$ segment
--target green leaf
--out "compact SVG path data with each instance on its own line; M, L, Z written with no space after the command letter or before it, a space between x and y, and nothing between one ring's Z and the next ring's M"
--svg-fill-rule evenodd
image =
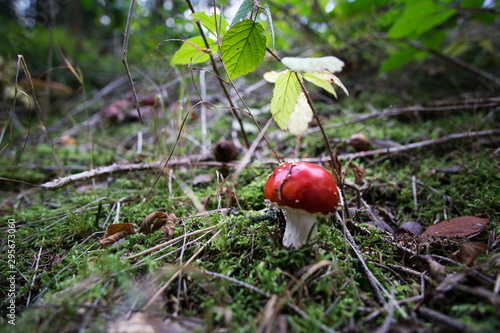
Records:
M271 34L272 43L271 48L274 49L275 41L274 29L273 24L270 8L269 8L268 4L264 4L264 10L265 10L269 25Z
M413 48L406 48L395 53L385 60L380 69L380 72L387 72L398 68L414 58L418 51Z
M339 86L348 96L349 94L347 90L338 77L327 71L321 72L308 72L303 74L304 79L314 84L319 87L324 89L332 94L337 97L336 93L332 85L333 84Z
M254 6L254 1L252 0L244 0L242 4L240 6L236 14L231 23L231 26L233 26L242 20L244 20L253 8Z
M280 75L286 72L287 71L282 71L278 72L274 71L272 71L264 73L263 77L267 82L272 83L276 83L276 82Z
M460 2L460 7L465 8L481 8L484 2L484 0L463 0L461 1Z
M287 128L291 114L295 109L301 89L295 73L291 71L287 71L281 75L277 80L273 92L273 97L271 101L271 112L274 119L280 128L284 130Z
M256 69L262 61L264 57L266 49L266 38L262 34L264 29L262 25L251 20L245 20L231 27L224 37L221 49L221 54L228 73L231 79L248 73Z
M213 13L209 16L203 12L198 12L190 14L194 19L199 20L202 24L204 26L213 34L217 36L219 31L221 35L226 33L228 25L229 25L227 21L223 18L221 18L218 14L214 17Z
M294 111L292 112L287 126L290 133L296 136L302 135L307 129L308 125L311 121L313 117L313 113L309 105L305 94L301 91L298 97L295 107Z
M333 87L329 81L323 79L316 76L317 72L312 72L314 73L304 73L303 76L304 79L323 89L337 97L336 93Z
M203 37L199 36L191 38L184 42L182 46L176 51L169 65L184 65L200 63L209 60L209 55L200 51L206 49ZM218 45L214 41L207 37L207 41L211 44L211 49L217 52L218 50Z
M445 30L439 30L434 33L429 36L429 37L422 39L422 44L432 49L439 51L441 48L442 44L446 39L447 35Z
M398 20L394 24L389 31L387 36L394 39L406 37L413 37L418 36L443 23L455 14L455 9L447 9L447 7L440 5L430 0L425 0L423 1L416 2L408 6Z

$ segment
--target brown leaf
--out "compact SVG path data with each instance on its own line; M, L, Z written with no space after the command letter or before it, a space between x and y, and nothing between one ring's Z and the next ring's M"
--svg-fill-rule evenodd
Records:
M174 233L177 222L177 218L175 214L176 213L168 213L168 214L165 225L165 236L168 237L172 237Z
M122 231L126 231L130 234L134 234L136 233L135 228L134 230L135 225L130 223L119 223L115 224L112 224L108 226L105 234L105 237L109 237L113 235Z
M349 169L353 170L355 177L355 183L359 185L363 183L363 180L366 175L366 170L354 164L355 163L349 162L348 167Z
M443 237L466 237L470 238L479 234L490 221L490 215L484 214L473 216L467 216L444 220L428 227L420 236L422 239L428 236Z
M436 280L441 281L445 278L446 274L446 271L443 265L434 260L430 257L427 258L427 259L429 266L429 271L432 277Z
M120 223L114 224L109 225L106 231L104 238L99 241L102 248L106 248L110 246L119 240L131 234L135 234L136 232L134 228L135 225L130 223Z
M483 242L469 242L463 244L460 249L452 254L452 258L457 261L468 266L472 266L476 258L485 253L485 252L491 248L485 243Z
M167 219L167 214L164 212L158 211L149 214L146 217L142 222L138 231L140 233L144 233L146 234L153 233L159 229L165 224Z
M174 233L177 222L177 218L175 213L167 213L159 211L158 212L154 212L148 215L142 222L138 232L148 234L153 233L163 227L165 228L165 237L171 237Z
M412 234L416 236L417 236L421 234L421 224L417 222L413 221L409 221L401 225L398 229L397 227L394 231L395 234L408 233Z

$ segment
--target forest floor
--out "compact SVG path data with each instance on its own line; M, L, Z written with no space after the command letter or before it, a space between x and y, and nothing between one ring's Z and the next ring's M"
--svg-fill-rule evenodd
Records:
M329 154L316 121L299 140L270 123L271 85L254 76L236 81L269 143L264 141L250 117L241 113L248 144L216 84L209 79L196 81L211 109L205 108L193 88L189 72L172 74L167 83L146 87L145 80L137 79L145 125L141 125L133 104L125 95L130 90L125 76L66 104L59 115L45 111L46 125L21 109L13 123L18 133L2 153L0 168L1 185L1 328L21 332L336 332L376 331L381 332L500 332L500 133L499 122L500 99L486 89L473 90L470 76L450 87L449 72L435 76L419 73L415 69L390 76L338 74L351 94L335 99L313 89L311 93L329 140L341 163L346 208L330 218L318 218L319 236L305 248L293 251L280 245L284 225L281 215L266 208L262 191L268 176L278 165L271 146L282 160L306 160L328 167ZM212 152L220 141L230 141L238 151L227 163L216 160ZM352 134L364 133L367 147L357 147ZM39 101L42 106L55 101Z

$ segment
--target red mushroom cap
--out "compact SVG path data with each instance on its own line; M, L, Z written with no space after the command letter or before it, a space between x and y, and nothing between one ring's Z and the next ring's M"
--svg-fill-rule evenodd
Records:
M312 214L317 214L328 215L336 211L336 208L339 201L339 191L332 175L325 169L317 165L306 162L289 162L281 165L272 172L266 183L264 191L264 198L276 204L280 207L287 207L295 209L301 209Z

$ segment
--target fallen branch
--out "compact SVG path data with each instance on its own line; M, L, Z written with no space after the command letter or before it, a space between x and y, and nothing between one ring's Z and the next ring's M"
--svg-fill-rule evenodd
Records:
M402 115L407 113L424 112L441 112L465 110L472 110L477 109L492 108L500 106L500 97L484 97L482 98L470 98L451 100L441 100L422 104L418 104L406 107L399 107L383 109L379 111L375 111L367 114L362 114L344 122L323 126L327 129L336 128L374 118L384 118ZM305 135L311 134L321 130L317 127L314 127L307 130Z
M430 146L449 143L466 139L477 139L483 137L487 137L500 136L500 129L478 131L453 134L439 138L393 147L362 152L336 155L339 159L350 160L377 155L385 155L396 154ZM160 170L164 167L164 162L156 161L158 162L131 164L115 164L56 179L39 186L46 190L54 190L76 182L91 179L100 176L123 172L131 172L151 169ZM240 165L232 163L206 162L212 157L208 154L188 157L171 160L168 165L171 166L185 165L214 166L220 166L225 165L234 167ZM327 162L331 157L325 156L326 157L300 159L299 161L314 162ZM276 164L276 160L265 160L257 163L263 165ZM259 167L259 165L248 164L254 167Z
M157 162L147 163L121 164L114 164L83 172L65 177L58 178L40 185L43 189L50 190L54 190L76 182L91 179L100 176L110 175L114 173L139 171L152 169L157 170L162 170L164 166L164 162L158 161ZM193 157L174 159L169 162L169 166L178 165L195 164L199 161L210 159L211 155L198 155Z

